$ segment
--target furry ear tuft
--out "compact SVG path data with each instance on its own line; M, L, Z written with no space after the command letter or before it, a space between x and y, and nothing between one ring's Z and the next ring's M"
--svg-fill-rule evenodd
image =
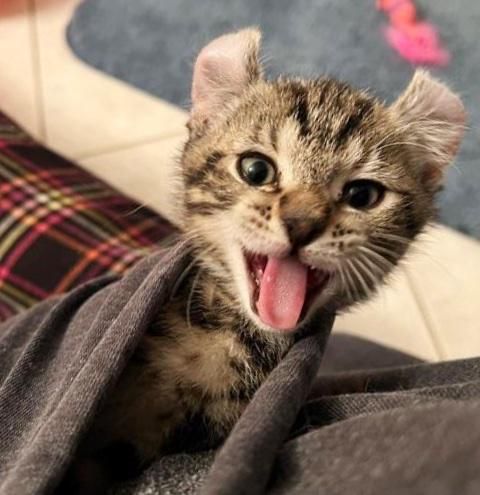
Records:
M259 30L251 28L224 35L214 40L202 49L195 62L192 86L192 99L191 122L206 124L210 118L214 118L224 105L241 94L248 86L262 77L261 66L258 59L260 46L261 35Z
M431 77L429 73L418 69L405 91L391 107L394 117L399 121L413 141L412 146L412 152L419 162L424 167L423 176L426 186L435 190L441 185L446 168L453 160L460 146L465 129L466 121L466 113L460 98L455 94L444 84Z

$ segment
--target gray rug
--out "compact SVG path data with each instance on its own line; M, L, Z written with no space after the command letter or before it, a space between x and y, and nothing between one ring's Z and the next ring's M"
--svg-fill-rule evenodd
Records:
M91 65L148 92L182 106L188 105L190 80L194 56L202 45L217 35L243 26L260 25L264 33L264 46L270 75L282 72L315 75L327 73L361 87L369 87L380 97L390 100L405 86L412 73L411 66L397 57L383 41L380 30L385 18L375 11L373 0L232 0L85 0L78 9L68 29L68 41L77 55ZM462 95L469 111L471 128L458 161L458 168L451 170L446 189L441 198L441 221L480 239L480 166L477 161L480 136L480 0L424 0L418 2L426 16L440 27L442 37L454 56L448 69L434 71L438 76L452 84Z

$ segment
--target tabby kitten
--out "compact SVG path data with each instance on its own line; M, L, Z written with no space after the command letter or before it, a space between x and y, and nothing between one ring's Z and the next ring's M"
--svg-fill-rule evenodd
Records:
M251 396L315 314L324 311L339 311L370 296L397 264L413 240L435 213L434 197L459 146L466 120L462 103L447 87L419 70L403 94L389 107L366 93L328 78L309 80L283 78L273 81L264 79L258 57L260 33L252 28L215 39L200 52L194 68L189 135L181 161L183 184L183 230L192 247L192 264L170 303L146 335L93 429L96 449L129 444L142 462L178 446L178 438L186 439L189 425L203 424L211 439L220 438L230 430Z

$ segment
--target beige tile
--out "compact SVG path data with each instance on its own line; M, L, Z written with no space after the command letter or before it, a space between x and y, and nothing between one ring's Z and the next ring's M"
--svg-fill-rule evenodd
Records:
M0 86L0 110L5 112L35 136L39 137L41 126L39 110L37 103L37 79L35 69L35 58L36 48L33 42L33 28L32 19L29 14L28 0L18 0L14 2L0 2L0 65L1 69Z
M425 322L409 285L405 272L401 268L388 285L381 290L375 299L345 314L338 317L334 327L334 331L340 330L343 332L366 338L374 341L414 355L424 359L434 361L439 359Z
M460 358L480 355L480 243L475 240L443 226L435 226L429 230L423 241L419 245L420 252L412 257L407 269L411 285L421 306L443 358Z
M54 2L47 8L43 7L43 0L35 0L38 37L47 134L47 142L55 149L70 157L78 157L151 140L180 131L185 124L186 112L161 100L133 88L90 67L75 57L65 41L66 27L79 0L66 0Z
M177 216L176 209L178 198L175 187L176 177L176 159L186 138L186 131L174 137L84 159L80 161L81 165L140 202L153 208L174 222Z

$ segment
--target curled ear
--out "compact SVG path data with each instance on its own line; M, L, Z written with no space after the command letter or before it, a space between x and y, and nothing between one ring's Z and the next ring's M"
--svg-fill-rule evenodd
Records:
M259 54L261 34L258 29L245 29L234 33L224 35L214 40L202 49L195 62L192 86L192 95L191 124L204 124L217 115L225 105L238 96L251 84L263 76L259 60Z
M446 168L454 159L462 140L466 124L466 113L460 98L449 89L446 85L431 77L429 73L423 70L417 70L405 91L392 106L391 110L396 118L404 128L411 142L412 152L423 169L423 177L426 186L435 190L439 188L442 182Z

